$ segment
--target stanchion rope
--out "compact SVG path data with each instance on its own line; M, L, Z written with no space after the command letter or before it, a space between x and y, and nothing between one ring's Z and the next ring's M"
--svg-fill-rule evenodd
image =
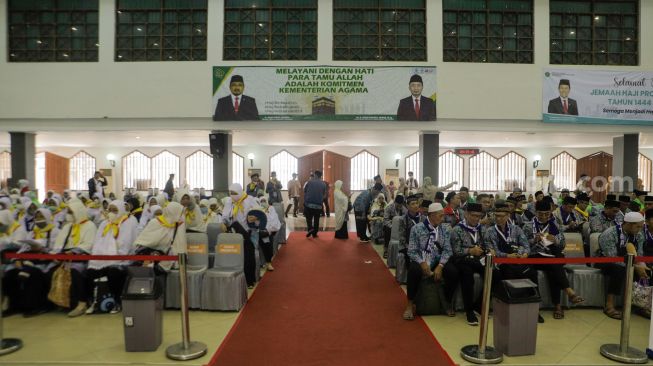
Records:
M28 253L5 253L4 257L8 259L39 260L77 261L99 260L114 261L118 260L141 261L177 261L179 256L161 255L88 255L66 254L50 254Z

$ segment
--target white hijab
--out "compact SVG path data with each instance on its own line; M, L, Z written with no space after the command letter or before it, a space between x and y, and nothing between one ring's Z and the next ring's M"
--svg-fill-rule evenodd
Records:
M335 225L336 230L340 229L345 221L345 217L347 213L348 204L349 200L345 193L341 190L343 183L341 180L337 180L334 184L334 194L335 216L336 220Z
M186 231L184 219L182 215L184 211L184 207L180 204L176 202L170 202L163 210L162 219L169 225L176 225L177 234L175 235L175 226L169 227L164 225L158 218L150 220L147 225L136 239L134 244L161 251L165 253L170 249L175 253L186 252Z

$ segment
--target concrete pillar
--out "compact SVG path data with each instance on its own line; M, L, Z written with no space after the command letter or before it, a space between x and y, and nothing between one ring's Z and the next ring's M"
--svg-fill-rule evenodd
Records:
M17 187L18 180L23 179L29 180L30 184L30 190L35 190L35 134L22 132L10 132L11 150L11 176L10 187Z
M613 138L613 162L612 166L613 186L612 190L615 192L632 192L636 187L638 176L639 133L625 135Z
M426 177L431 177L433 184L437 186L448 183L449 182L439 182L439 172L438 167L439 159L439 131L420 131L419 139L420 167L422 180Z
M213 157L213 181L214 185L213 192L222 193L228 195L229 186L232 181L232 136L231 131L214 131L209 135L210 143L210 150Z

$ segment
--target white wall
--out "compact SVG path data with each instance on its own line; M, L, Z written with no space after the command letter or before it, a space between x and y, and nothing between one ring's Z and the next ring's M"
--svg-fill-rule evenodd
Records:
M114 1L100 0L100 61L95 63L7 63L7 26L0 26L0 117L8 126L25 130L59 128L70 123L69 119L85 118L92 120L82 126L89 129L137 129L152 126L152 119L166 128L209 129L218 125L210 121L211 89L211 67L215 65L288 65L327 64L360 65L360 62L332 62L332 0L319 0L318 61L281 62L255 61L221 61L223 0L209 0L208 60L192 62L114 62ZM428 62L365 62L374 66L392 65L436 65L438 69L438 115L443 124L421 124L422 128L473 128L475 120L520 120L520 129L527 125L539 126L541 113L541 69L548 66L549 46L548 0L535 0L535 64L493 64L442 62L442 17L441 0L427 1ZM640 67L591 66L574 66L586 69L653 69L653 1L641 1L640 52ZM0 0L0 19L7 19L6 7L7 0ZM34 119L58 119L50 124ZM453 125L445 122L452 119L462 121ZM122 122L120 118L140 118ZM28 119L17 124L16 119ZM610 128L599 125L597 129Z

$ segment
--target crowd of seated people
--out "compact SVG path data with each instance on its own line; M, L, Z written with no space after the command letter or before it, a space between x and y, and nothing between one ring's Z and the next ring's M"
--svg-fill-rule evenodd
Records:
M434 187L428 177L420 187L409 190L402 177L394 199L385 203L384 186L378 182L366 192L365 198L368 216L370 232L375 243L384 243L384 258L388 257L388 242L391 234L393 217L400 216L398 254L406 259L408 303L403 315L404 319L413 319L415 311L413 302L422 279L432 277L436 281L443 281L447 303L453 304L454 290L460 285L465 314L469 325L477 325L481 299L474 298L474 274L484 275L484 256L489 252L497 257L520 258L540 258L565 257L565 233L577 233L581 236L585 256L623 256L629 252L638 255L653 255L653 196L639 189L629 194L607 194L605 200L596 202L591 199L591 192L581 189L572 191L563 188L557 196L545 195L541 190L528 197L518 187L505 198L493 194L477 193L471 195L468 188L462 187L457 191L442 192L457 183L441 187ZM564 264L550 265L502 264L493 269L493 292L503 279L528 279L538 284L538 271L542 271L548 281L554 319L564 319L561 295L566 296L569 304L581 304L586 300L571 287ZM620 319L622 315L616 308L615 296L622 295L626 268L623 263L596 264L604 275L608 284L604 312L608 317ZM637 263L635 267L635 279L649 278L646 263ZM598 250L590 254L590 236L598 232ZM359 238L366 238L366 234L359 228ZM448 309L447 314L455 317L454 309ZM379 211L384 205L385 209L382 219ZM544 322L544 318L538 314L538 322Z
M244 235L244 265L247 284L252 288L257 281L254 248L260 246L266 261L262 266L272 272L273 240L281 225L276 210L271 208L265 197L248 195L237 183L230 187L230 196L221 199L205 196L203 190L195 192L183 187L176 190L170 198L167 193L151 189L145 198L129 189L120 200L112 193L105 198L102 190L93 193L64 191L60 194L50 190L40 203L34 191L22 190L0 191L0 252L53 254L132 255L137 254L173 255L186 249L186 234L194 232L205 233L209 224L217 225L218 232L236 232ZM22 313L27 317L58 308L68 308L68 316L73 317L100 312L121 312L120 295L127 277L127 267L135 265L153 266L159 275L172 268L173 262L135 262L124 260L61 261L4 259L5 272L2 284L5 294L3 306L3 314ZM59 286L63 282L70 297L58 302L49 297L55 282ZM102 308L97 300L99 287L113 295L114 305L109 309ZM57 278L59 269L69 271L71 280L62 282ZM261 222L265 222L266 227L259 227Z

